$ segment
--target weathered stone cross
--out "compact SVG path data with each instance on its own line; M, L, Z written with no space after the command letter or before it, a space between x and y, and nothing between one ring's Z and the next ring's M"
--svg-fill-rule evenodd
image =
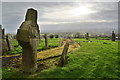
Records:
M25 21L23 22L17 32L17 38L18 42L23 49L22 60L22 66L23 72L28 73L34 73L37 69L37 48L40 38L39 31L40 33L39 28L39 27L37 23L37 11L31 8L32 9L28 9L26 15Z

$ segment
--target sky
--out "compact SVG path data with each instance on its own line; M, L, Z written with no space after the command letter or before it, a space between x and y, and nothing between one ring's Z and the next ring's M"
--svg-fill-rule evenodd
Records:
M66 32L81 32L100 33L109 33L113 30L115 30L117 33L118 27L118 3L116 2L8 2L5 0L6 2L2 2L2 24L5 29L6 29L6 33L16 33L22 22L24 21L26 12L28 8L33 8L37 10L38 12L38 22L37 22L40 28L41 33L45 33L47 32L51 33ZM96 0L98 1L100 0Z

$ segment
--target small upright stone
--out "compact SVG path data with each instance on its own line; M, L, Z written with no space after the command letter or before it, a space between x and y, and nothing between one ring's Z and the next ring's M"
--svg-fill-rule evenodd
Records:
M112 41L115 41L116 36L115 35L114 31L112 31Z
M3 29L2 31L2 26L0 24L0 39L2 39L2 33Z
M2 25L0 25L0 44L1 42L0 46L0 50L1 48L0 52L2 52L2 55L6 55L8 52L8 46L6 40L4 38L5 33L5 29L2 29Z
M0 24L0 53L3 53L2 52L2 26ZM1 57L1 54L0 55Z
M67 64L67 54L69 46L69 43L67 41L66 44L64 46L62 54L58 64L58 66L63 67Z
M2 30L2 25L0 25L0 39L5 39L5 29L3 28Z
M5 29L3 27L2 34L2 38L5 39Z
M8 47L7 43L5 39L0 40L2 41L2 55L5 55L9 53Z
M10 51L14 49L13 45L12 44L12 40L13 38L11 34L7 34L6 37L6 39L8 47L8 51Z
M18 29L16 39L17 37L18 42L23 49L22 60L22 66L23 72L28 73L32 73L36 72L37 68L37 48L40 38L40 33L39 35L40 30L39 32L39 27L37 23L37 10L35 10L31 8L32 9L28 9L26 15L25 21L21 24L20 28Z
M44 34L45 42L45 48L48 48L48 39L47 34Z

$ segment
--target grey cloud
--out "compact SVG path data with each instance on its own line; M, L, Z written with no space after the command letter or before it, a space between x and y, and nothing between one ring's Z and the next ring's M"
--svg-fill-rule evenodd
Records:
M88 30L92 31L92 29L100 30L101 33L103 29L104 31L102 32L105 32L106 29L112 30L115 29L116 31L117 27L117 19L118 15L117 12L117 8L118 10L117 5L118 7L117 3L110 2L104 3L105 2L93 3L80 3L83 4L88 4L95 5L91 7L92 9L97 10L97 13L91 14L90 17L84 17L84 20L110 20L114 22L111 22L93 22L85 22L80 20L83 20L79 18L75 18L66 20L62 19L57 19L56 17L50 18L42 16L46 13L49 14L53 12L55 8L65 8L66 6L71 7L77 6L76 5L76 3L68 2L13 2L15 3L9 2L3 2L3 6L2 4L3 9L2 14L3 12L2 18L3 16L3 25L6 29L7 33L15 33L17 29L20 25L23 20L24 22L25 11L26 13L27 8L33 7L33 8L37 9L39 14L37 15L39 16L38 20L39 22L46 21L46 22L49 21L55 22L53 21L60 22L67 22L65 21L73 22L73 20L75 23L58 24L40 25L41 32L50 32L55 31L53 32L64 31L90 31ZM75 22L75 21L82 21L78 23Z

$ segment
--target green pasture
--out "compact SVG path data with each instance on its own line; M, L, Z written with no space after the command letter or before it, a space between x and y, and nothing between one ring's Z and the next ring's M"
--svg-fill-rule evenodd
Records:
M119 55L118 48L118 41L112 42L114 41L108 40L98 40L94 38L90 40L92 41L90 42L84 39L72 39L80 45L80 48L74 52L68 53L68 64L64 67L55 67L43 70L34 74L24 74L19 72L19 69L13 68L3 68L3 78L37 78L94 78L96 80L98 78L102 78L102 80L106 78L111 78L115 80L120 79L119 75L120 73L119 62L120 64L118 53ZM56 43L60 40L56 39L50 39L49 42L50 46L58 46L58 43ZM43 39L39 45L39 46L44 44L44 43ZM43 45L41 48L37 47L40 49L44 48L43 47Z

